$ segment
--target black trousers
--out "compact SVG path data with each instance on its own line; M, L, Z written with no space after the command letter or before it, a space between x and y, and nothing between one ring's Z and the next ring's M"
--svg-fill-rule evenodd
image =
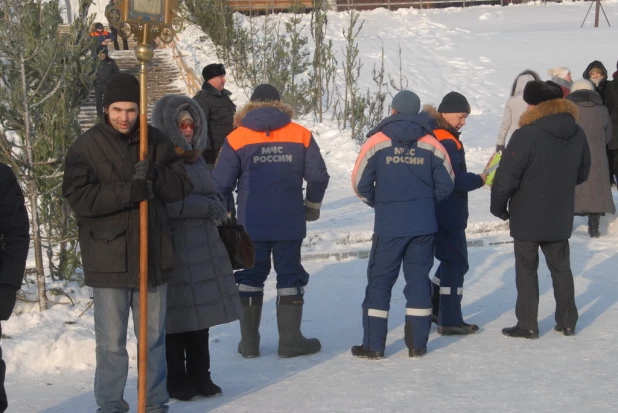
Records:
M104 120L103 114L104 110L103 105L103 101L104 89L102 88L95 87L95 98L96 110L98 119L103 120Z
M2 358L2 350L0 346L0 413L5 412L8 407L8 402L6 392L4 386L6 371L6 365ZM2 334L2 330L0 325L0 338Z
M120 49L119 45L118 40L119 37L122 39L123 46L123 50L129 50L128 43L128 39L124 38L120 37L122 36L118 36L118 32L117 29L112 27L111 30L111 36L114 40L113 41L115 51Z
M191 381L194 385L199 386L210 381L209 329L205 329L183 333L166 334L166 356L168 372L168 381L177 382L182 382L187 379Z
M614 149L607 149L607 153L609 169L610 177L610 185L612 181L618 183L618 150Z
M524 329L538 331L538 313L539 295L538 274L539 256L538 252L539 246L544 255L551 274L556 304L555 321L561 328L575 328L578 317L578 313L575 303L573 277L570 266L570 250L568 240L558 241L527 241L515 240L514 245L516 276L516 284L518 293L515 312L518 320L518 326Z

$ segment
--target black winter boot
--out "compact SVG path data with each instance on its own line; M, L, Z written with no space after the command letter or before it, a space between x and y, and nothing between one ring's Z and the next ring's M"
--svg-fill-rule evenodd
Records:
M588 215L588 232L591 238L599 238L600 236L600 232L599 228L600 222L600 214L596 213L592 213Z
M573 328L564 328L558 325L554 325L554 330L558 332L562 332L564 336L573 336L575 333L575 329Z
M414 349L414 336L412 326L410 321L406 320L404 326L404 341L409 351L409 358L419 358L423 356L427 352L427 348L426 346L422 348L418 349Z
M365 358L375 360L384 359L384 351L371 351L367 350L361 345L356 345L351 348L351 352L353 356L361 358Z
M509 328L504 328L502 331L503 334L507 336L516 338L535 339L539 339L539 332L535 330L525 330L517 325Z
M242 312L240 320L241 336L241 340L238 346L238 352L245 358L254 358L260 356L259 349L260 339L259 328L261 317L263 302L263 296L258 297L241 297L240 299L242 306Z
M443 335L466 335L478 333L479 329L478 325L472 324L468 324L464 322L458 326L438 326L437 330L438 334Z
M197 396L198 392L193 386L186 371L185 362L186 333L181 333L177 334L166 334L166 357L168 377L167 378L167 389L170 397L182 401L188 401Z
M220 396L222 392L221 388L213 383L211 379L210 368L209 337L209 329L205 329L186 333L188 336L187 345L187 372L192 384L199 394L199 395L207 398Z
M301 330L302 313L304 301L301 294L296 296L283 296L279 297L277 305L277 316L279 336L279 342L278 355L283 358L288 358L312 354L319 352L321 348L320 340L313 338L307 339L302 335Z

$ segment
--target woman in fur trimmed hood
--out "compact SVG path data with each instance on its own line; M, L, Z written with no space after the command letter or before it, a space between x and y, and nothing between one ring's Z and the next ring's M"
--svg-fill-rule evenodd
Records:
M176 151L185 161L185 168L193 186L192 192L185 200L167 205L170 219L174 232L174 239L177 259L172 278L168 282L166 334L166 352L168 372L167 386L170 397L182 400L189 400L195 396L213 397L221 394L221 389L212 382L210 375L209 327L237 320L240 313L240 303L228 254L219 236L215 221L226 220L227 213L221 197L216 193L214 181L201 154L207 144L207 123L203 112L196 101L186 96L178 95L166 95L158 101L152 111L152 121L154 126L160 129L171 139Z
M525 85L530 81L541 79L536 72L527 69L519 74L515 79L512 86L510 97L505 105L504 113L499 134L497 140L496 152L504 150L506 143L510 138L513 133L519 126L519 120L521 116L527 109L527 105L523 99L523 93Z

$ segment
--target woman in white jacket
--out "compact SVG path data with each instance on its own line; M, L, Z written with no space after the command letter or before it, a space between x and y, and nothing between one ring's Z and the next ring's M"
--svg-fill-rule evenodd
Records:
M538 74L531 70L525 70L516 77L512 85L511 96L506 103L502 122L497 141L496 152L504 150L506 143L515 130L519 128L519 120L521 116L527 109L527 105L523 99L523 91L527 83L531 81L540 79Z

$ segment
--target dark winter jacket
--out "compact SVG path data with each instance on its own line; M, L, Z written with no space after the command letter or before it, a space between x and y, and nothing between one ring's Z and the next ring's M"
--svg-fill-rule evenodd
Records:
M608 146L608 148L614 150L618 150L618 71L613 74L613 80L607 84L606 89L606 96L605 105L607 106L612 122L612 137Z
M13 293L21 288L29 247L29 224L27 211L24 205L24 196L13 172L9 166L0 163L0 289L7 290ZM0 294L1 298L5 294Z
M435 233L438 228L436 220L436 203L446 198L452 192L455 178L446 150L432 134L432 130L424 117L416 115L396 114L386 118L373 130L367 134L369 138L362 147L352 174L353 189L361 200L375 209L374 233L379 236L400 237L414 236Z
M467 168L465 160L465 149L459 138L460 133L452 128L441 116L433 106L425 105L423 115L428 117L430 127L434 130L434 134L446 150L449 156L455 178L454 187L453 191L448 197L437 204L436 207L437 219L439 228L444 230L465 229L467 226L467 222L469 214L468 209L468 192L475 190L483 186L483 181L480 175L467 172Z
M224 143L226 136L231 133L234 128L234 115L236 111L236 106L230 98L231 93L227 90L219 91L212 86L207 82L203 83L202 90L195 95L193 99L197 101L204 113L206 117L208 125L209 141L206 151L214 150L217 154Z
M544 102L526 112L520 119L520 128L513 135L504 152L491 189L491 213L497 217L504 219L510 218L510 233L515 240L541 241L556 241L570 238L573 224L575 189L576 185L586 181L590 167L590 153L584 132L576 123L578 112L575 104L562 98Z
M100 33L95 30L92 30L89 35L94 41L92 47L92 54L93 58L97 58L97 51L101 48L107 47L102 43L110 38L111 40L111 35L109 31L104 30Z
M300 240L306 236L305 203L314 208L320 208L329 180L329 176L318 146L309 130L291 121L293 111L291 107L280 102L249 102L235 117L235 124L239 125L226 139L213 173L217 191L229 199L232 191L238 181L238 221L245 226L253 241ZM307 182L306 193L303 202L303 179Z
M200 156L207 143L207 133L205 116L196 101L186 96L178 95L167 95L160 99L153 109L151 117L154 126L160 129L172 140L177 152L184 160L184 166L193 186L191 194L182 201L166 204L173 230L176 253L176 264L172 272L172 276L168 283L166 330L168 334L195 331L230 322L238 319L240 314L240 302L233 272L227 252L219 235L215 221L209 217L211 201L206 196L215 194L215 185L204 159ZM177 124L178 113L185 110L191 114L195 125L193 145L189 144L179 130Z
M575 193L575 214L600 213L615 213L615 206L613 201L609 177L609 169L606 151L606 146L610 139L612 134L611 122L607 108L602 103L601 98L597 92L590 90L577 90L570 94L566 99L575 103L579 112L579 117L577 123L583 130L586 136L591 155L591 166L587 181L577 186Z
M600 81L598 85L595 84L595 90L600 96L602 100L603 104L605 104L606 90L607 89L608 77L607 69L604 66L600 61L594 61L589 64L583 74L583 78L590 81L594 84L594 83L590 78L590 70L594 68L600 69L603 73L603 77L601 81Z
M128 137L119 133L110 126L104 123L93 126L71 145L66 158L63 187L63 193L78 218L80 243L86 285L93 287L122 288L139 286L139 203L133 202L132 187L143 183L131 181L135 171L134 165L139 161L139 128ZM192 185L185 171L182 159L177 156L168 137L156 128L149 127L148 158L152 166L154 198L149 200L149 284L155 286L165 283L170 276L175 261L172 232L165 203L182 200L191 192Z
M107 84L112 77L120 72L115 60L107 56L104 60L100 60L97 70L95 81L95 88L104 90Z

